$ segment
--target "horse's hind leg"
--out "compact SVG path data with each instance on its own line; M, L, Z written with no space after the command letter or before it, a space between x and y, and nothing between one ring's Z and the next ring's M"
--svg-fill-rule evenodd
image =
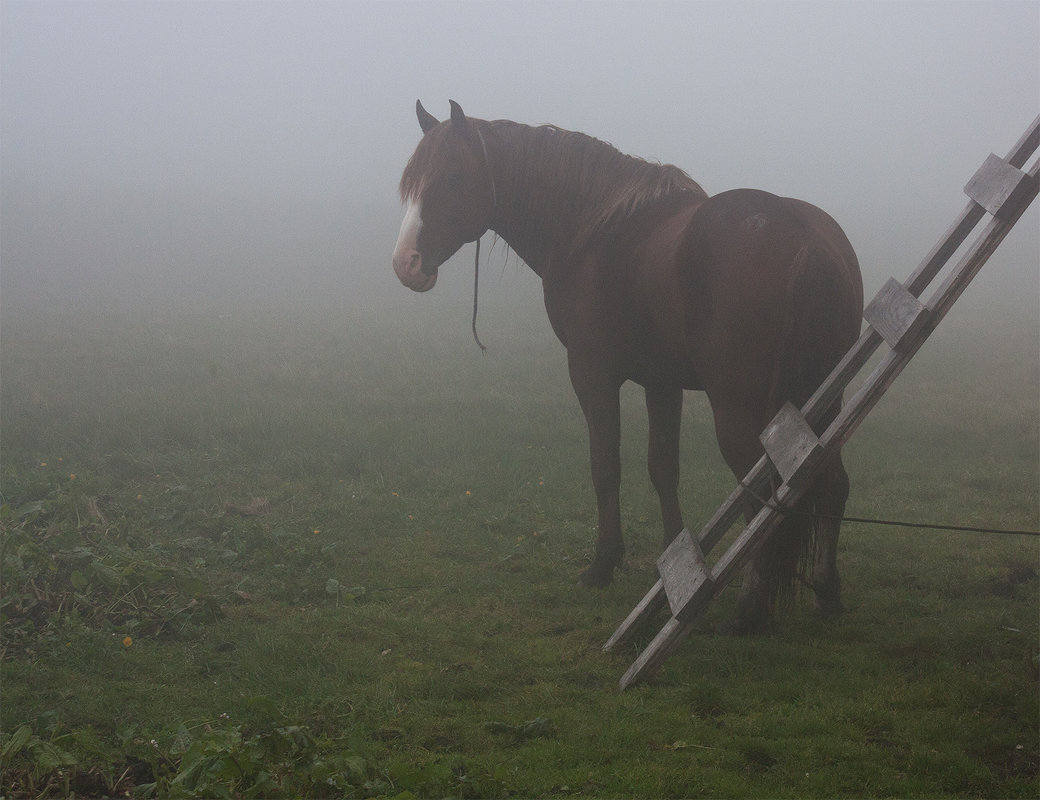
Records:
M816 512L822 516L815 521L815 548L816 554L812 582L814 593L814 605L818 613L827 616L839 614L844 610L840 598L841 584L837 566L837 547L840 529L840 519L843 515L850 488L849 479L839 454L829 466L821 473L814 488Z
M684 527L678 496L680 438L683 392L680 387L646 387L645 395L649 424L649 437L647 461L649 476L659 498L664 532L663 544L666 548Z
M759 416L743 410L736 404L726 404L716 401L714 408L716 435L722 455L738 480L742 480L761 455L761 445L756 434L762 427ZM770 581L770 567L765 554L760 552L744 568L742 585L738 597L734 617L722 627L723 632L740 634L761 632L769 627L772 615ZM745 511L745 520L750 521L760 508L757 502L749 502Z
M837 547L842 516L849 493L850 483L839 454L819 475L810 491L799 505L801 509L813 511L821 516L811 521L814 553L812 583L815 611L824 616L836 616L844 610L840 599L841 583L837 565ZM769 582L779 579L798 566L794 562L780 573L775 572L775 564L771 564L769 544L746 566L734 618L726 628L729 633L753 633L766 629L771 621L774 590ZM805 524L795 516L781 524L772 536L793 537L795 543L803 533Z

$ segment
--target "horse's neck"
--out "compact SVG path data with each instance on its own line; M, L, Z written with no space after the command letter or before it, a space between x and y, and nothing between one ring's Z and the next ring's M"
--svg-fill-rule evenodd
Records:
M576 227L576 222L566 219L564 215L554 215L546 202L539 203L537 198L546 198L551 190L540 186L519 184L514 186L496 188L498 192L495 220L492 228L529 267L542 278L546 277L551 263L560 260L563 241L568 240L568 233Z
M579 229L581 208L578 202L557 202L562 197L576 198L577 192L558 177L524 163L527 150L513 142L500 140L489 155L496 191L496 206L492 228L540 277L545 278L554 263L560 263L574 244Z
M496 201L492 228L543 280L554 270L566 268L572 254L595 239L604 229L669 197L681 196L691 203L707 197L699 185L675 167L652 164L620 153L610 146L589 137L545 127L536 128L504 122L502 127L486 127L487 158L494 182Z

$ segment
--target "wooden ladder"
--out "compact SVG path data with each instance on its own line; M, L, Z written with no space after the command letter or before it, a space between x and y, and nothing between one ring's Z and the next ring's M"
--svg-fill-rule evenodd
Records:
M620 680L621 690L651 677L690 630L693 622L722 588L728 585L783 519L783 509L792 507L810 485L825 456L840 449L922 345L1038 193L1039 160L1025 173L1024 164L1040 146L1040 119L1039 115L1004 159L991 154L963 189L971 201L904 284L891 278L863 311L867 325L857 342L800 410L789 403L782 408L760 437L765 453L696 537L685 528L656 562L660 578L603 646L605 653L621 648L667 602L672 615ZM819 438L812 431L884 341L890 350ZM770 496L775 501L764 506L713 565L704 558L743 514L747 498ZM989 220L929 300L923 303L919 298L987 213Z

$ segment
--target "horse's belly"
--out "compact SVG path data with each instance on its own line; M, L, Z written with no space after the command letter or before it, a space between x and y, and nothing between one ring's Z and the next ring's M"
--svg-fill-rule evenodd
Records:
M643 386L680 386L684 389L699 390L703 388L692 364L682 355L680 350L663 347L660 341L643 348L637 348L624 354L622 372L625 378Z

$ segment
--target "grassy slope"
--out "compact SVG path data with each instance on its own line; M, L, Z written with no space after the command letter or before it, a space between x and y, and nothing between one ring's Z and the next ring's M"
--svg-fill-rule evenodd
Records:
M618 694L613 687L637 650L605 657L598 648L651 583L659 539L656 505L642 466L645 428L638 392L625 391L624 512L629 548L626 567L608 591L584 592L575 584L594 537L584 426L566 381L562 351L542 334L517 340L499 336L483 359L453 321L418 315L390 324L376 315L300 313L92 320L5 319L3 357L4 636L2 741L27 724L36 738L6 756L5 786L27 792L62 791L62 779L125 787L158 779L159 792L205 795L253 788L256 793L669 796L1034 796L1038 770L1037 540L849 526L840 552L849 612L837 622L817 622L797 603L772 636L748 639L712 636L733 597L729 592L649 686ZM1038 527L1038 416L1035 329L1003 331L995 351L959 330L930 344L846 450L855 487L850 514L1029 528ZM704 399L691 397L685 415L683 484L689 522L704 520L732 486L717 455ZM272 732L299 725L309 739L276 748ZM185 765L205 749L210 776L184 778ZM48 761L48 744L65 756L63 779ZM239 772L218 770L226 753L234 753Z

